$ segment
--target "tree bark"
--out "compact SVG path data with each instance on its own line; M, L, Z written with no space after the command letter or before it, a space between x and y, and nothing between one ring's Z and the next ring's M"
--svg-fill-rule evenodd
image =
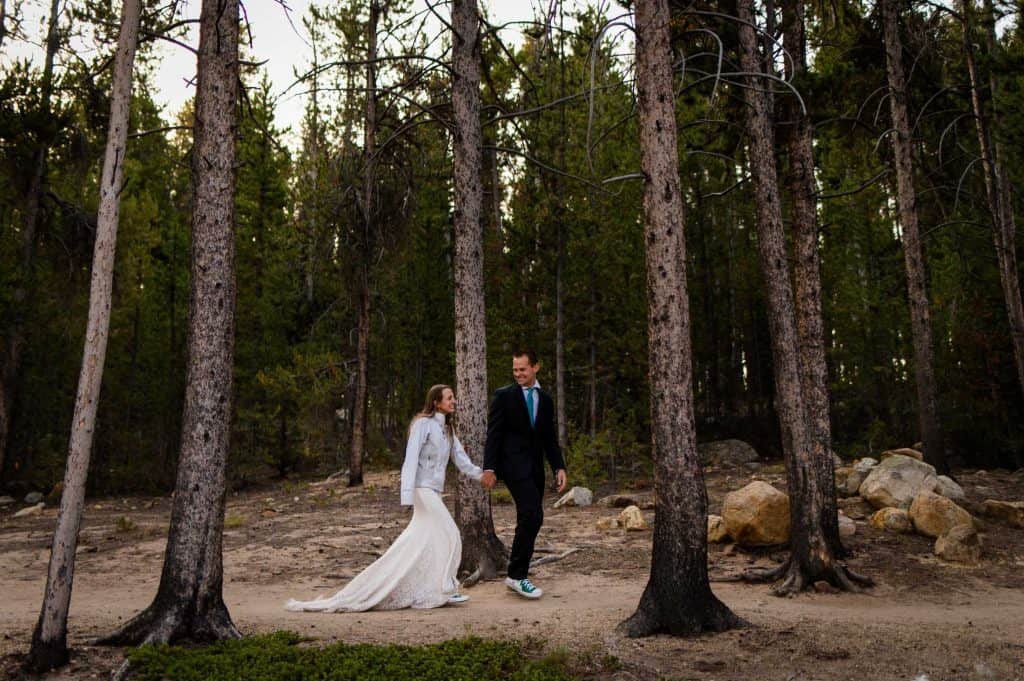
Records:
M566 230L565 221L563 179L561 175L556 175L555 180L556 191L554 198L556 205L553 213L556 220L556 344L556 385L555 389L556 407L556 426L559 445L564 450L568 445L568 431L566 409L565 368L565 324L564 301L565 251ZM558 58L559 62L559 98L565 98L564 14L563 9L564 3L559 2ZM556 151L557 168L565 169L566 115L564 105L559 110L559 134Z
M1022 303L1015 249L1015 223L1012 206L1012 198L1008 190L1006 173L997 153L990 125L990 118L986 113L981 100L980 79L974 50L972 16L974 9L971 0L961 0L961 12L963 19L963 41L971 91L971 100L982 163L987 200L992 219L993 237L1010 328L1010 332L1020 389L1024 392L1024 307ZM999 88L994 74L990 74L990 96L994 99ZM987 45L990 52L995 49L995 36L988 36Z
M823 579L841 588L855 589L836 557L839 540L831 453L815 450L815 423L809 419L804 390L817 376L803 377L800 369L805 339L797 333L796 309L788 264L774 149L775 144L770 105L764 91L766 80L750 74L744 92L751 172L752 176L759 251L765 286L775 384L775 405L779 421L786 464L791 521L791 553L788 561L779 568L765 573L747 573L754 578L772 578L785 575L784 583L775 591L779 595L801 590L815 581ZM740 0L738 6L741 69L751 74L761 73L762 61L754 28L756 19L752 0Z
M40 207L45 190L46 164L50 142L49 136L44 135L39 141L29 172L30 176L24 211L22 215L22 241L19 277L16 282L12 297L14 315L9 332L0 351L0 480L2 478L11 429L16 387L20 370L24 341L24 323L30 303L29 296L31 288L32 270ZM49 116L53 87L54 60L59 44L58 24L60 13L60 0L52 0L50 11L43 72L42 76L40 110L44 116Z
M239 0L204 0L201 8L197 90L194 127L192 253L188 367L179 464L168 539L160 583L153 603L100 643L111 644L157 644L180 640L203 642L240 637L223 602L222 537L226 489L225 470L230 438L233 378L235 283L234 251L237 108L239 75L238 48Z
M822 515L809 521L821 524L821 532L831 549L833 557L844 554L838 531L833 452L831 440L829 382L826 358L821 285L821 269L814 172L813 139L814 131L809 112L805 111L795 97L788 95L785 99L786 117L791 126L787 142L790 166L789 187L791 198L795 253L794 281L797 331L800 348L801 385L807 422L810 432L810 461L822 498L817 507ZM786 60L788 79L799 87L806 71L805 3L801 0L786 0L783 4L784 46L791 58Z
M638 0L635 4L636 30L636 63L642 172L645 176L643 199L648 306L649 369L655 494L657 503L650 576L635 613L619 625L620 631L633 638L662 632L676 635L729 629L742 623L711 591L707 573L707 494L697 450L694 422L689 308L685 267L685 215L680 184L669 31L668 0Z
M364 189L363 196L364 230L359 242L358 254L359 260L357 307L357 354L356 391L350 452L348 486L358 486L363 484L362 464L365 453L367 421L369 350L371 296L369 282L371 251L370 246L375 228L376 208L375 184L376 180L376 138L378 126L376 88L377 31L381 10L379 0L371 0L367 29L366 106L364 126Z
M67 637L67 621L74 576L76 551L108 337L113 275L119 214L119 193L123 185L123 172L130 110L133 67L140 23L141 0L124 0L121 25L114 67L108 134L100 187L100 196L90 293L90 304L83 360L77 392L62 496L52 543L46 584L41 610L25 665L28 670L39 673L64 665L68 662Z
M459 437L473 461L481 465L486 435L486 416L488 407L483 259L481 151L482 137L480 120L479 23L476 0L452 0L453 81L452 100L455 119L454 134L454 216L455 250L454 254L456 389L459 400ZM507 551L494 532L489 495L479 484L460 476L455 507L455 518L462 536L463 550L460 572L471 573L483 578L495 577L507 564Z
M899 215L905 263L914 352L914 366L918 400L919 427L924 445L924 459L942 473L947 471L939 414L934 366L933 345L926 275L918 218L916 191L914 185L910 126L907 108L905 79L902 56L902 45L899 34L899 15L898 0L881 0L881 9L893 132L894 162L896 168Z

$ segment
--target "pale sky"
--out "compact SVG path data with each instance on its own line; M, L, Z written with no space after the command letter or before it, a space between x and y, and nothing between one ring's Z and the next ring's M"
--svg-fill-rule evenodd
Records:
M264 66L273 84L276 93L284 92L293 81L295 70L303 71L311 62L310 51L301 21L310 4L309 0L284 0L290 9L291 20L278 0L248 0L244 5L251 28L253 44L251 50L256 61L266 61ZM155 91L151 93L155 100L165 106L165 118L170 119L193 94L193 87L188 84L195 72L195 57L189 51L162 40L156 48L160 61L154 81ZM26 0L24 29L35 45L6 40L0 55L0 69L13 58L30 56L41 68L43 39L49 2L42 0ZM551 0L481 0L482 6L493 24L532 19L537 13L537 8L549 6ZM277 113L277 127L291 130L289 143L295 144L305 103L303 95L280 98ZM183 7L184 17L198 18L200 0L185 0ZM574 8L587 4L597 4L598 0L566 0L567 16ZM510 27L502 36L511 43L519 42L518 27ZM198 42L198 26L194 25L185 41L194 47ZM423 0L413 0L412 12L425 8ZM448 12L448 6L442 5L436 9L445 17ZM436 21L428 30L429 35L437 32L439 25ZM65 12L69 3L65 0L63 7Z

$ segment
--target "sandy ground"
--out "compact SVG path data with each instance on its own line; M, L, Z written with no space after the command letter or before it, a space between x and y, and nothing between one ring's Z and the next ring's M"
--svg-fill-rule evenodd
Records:
M287 598L330 594L378 556L404 527L409 515L397 505L397 475L370 474L364 491L302 481L278 483L235 494L229 500L225 541L225 600L244 634L288 629L326 641L423 643L468 635L525 640L536 652L564 651L574 670L585 678L638 679L891 680L1024 679L1024 532L992 522L984 523L985 559L979 567L946 564L931 556L931 539L882 533L859 520L850 565L879 581L867 594L806 593L790 598L773 598L767 585L715 584L716 594L751 626L718 635L625 639L615 633L615 625L633 612L648 577L651 532L597 531L595 520L617 511L601 507L549 509L538 545L542 556L580 549L568 558L536 568L531 576L548 592L539 602L520 599L495 580L468 589L469 604L432 610L333 614L289 613L280 607ZM73 663L51 679L106 678L121 659L121 650L88 646L89 638L106 633L149 603L158 581L170 504L167 498L94 499L87 504L70 618ZM38 613L55 510L16 520L10 507L0 512L0 674L14 677ZM971 500L1024 498L1023 472L962 472L959 477ZM711 547L709 559L712 575L729 574L746 567L772 565L785 558L782 550L747 551L720 545ZM752 473L711 471L708 477L712 511L719 506L724 492L746 484ZM512 506L495 506L496 530L510 544L515 519ZM783 487L779 469L767 468L753 475Z

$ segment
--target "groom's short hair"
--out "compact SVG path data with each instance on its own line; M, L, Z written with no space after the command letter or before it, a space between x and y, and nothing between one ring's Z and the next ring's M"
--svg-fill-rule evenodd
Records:
M533 366L537 365L539 360L536 352L531 348L520 347L513 351L513 358L518 357L526 357L530 365Z

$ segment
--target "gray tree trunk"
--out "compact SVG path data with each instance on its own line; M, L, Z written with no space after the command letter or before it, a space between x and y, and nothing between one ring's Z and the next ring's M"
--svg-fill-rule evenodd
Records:
M657 503L650 576L635 613L618 626L625 635L636 637L663 632L676 635L730 629L742 621L711 592L707 571L707 494L696 446L693 405L690 325L685 264L685 212L681 195L669 33L669 12L667 0L637 0L635 7L636 33L636 63L642 172L645 176L643 200L648 306L649 369L655 494Z
M893 131L894 163L896 169L900 227L902 234L914 352L914 366L918 400L919 425L924 446L924 458L941 472L947 471L938 407L937 390L935 377L932 333L925 267L920 234L916 192L913 175L912 144L906 98L906 92L901 39L899 35L899 15L898 0L881 0L881 9Z
M779 421L786 464L791 521L791 553L788 561L773 571L749 573L754 578L772 579L785 574L785 580L776 591L779 595L801 590L821 578L843 588L854 589L844 568L836 562L836 551L840 548L831 454L817 448L815 423L809 418L805 387L818 378L811 371L809 377L801 372L801 362L806 352L805 338L798 333L796 304L790 278L776 164L774 131L770 102L762 90L768 81L751 74L744 90L747 132L750 141L748 151L753 181L758 245L769 311L768 315L775 385L775 406ZM752 0L740 0L738 6L741 69L752 74L762 73L763 61L754 27L756 19ZM797 247L800 258L806 257L804 240L807 235L797 234ZM812 203L809 228L816 233L816 222ZM798 160L813 165L813 160L801 156L798 149ZM814 316L814 309L804 308L805 316ZM818 329L820 334L820 306L817 311ZM816 250L816 237L809 247ZM805 281L805 286L813 287L814 283ZM797 191L807 191L802 184Z
M15 399L16 386L20 370L24 341L24 323L30 305L29 294L31 289L32 269L39 213L43 196L50 139L44 136L36 150L29 172L30 176L25 205L22 215L22 243L19 275L12 296L12 307L14 315L9 332L0 351L0 480L3 473L10 436ZM48 115L53 91L53 76L55 55L59 46L59 32L60 0L52 0L51 4L42 77L40 110Z
M971 89L971 100L983 169L987 200L993 223L993 238L999 265L1000 277L1008 316L1019 386L1024 393L1024 308L1022 304L1015 249L1015 221L1005 168L1001 162L991 133L990 118L986 113L982 104L980 79L974 49L972 17L974 10L971 0L961 0L961 12L963 19L963 39ZM990 73L989 86L993 102L998 89L998 84L994 74ZM986 42L990 54L995 48L995 38L990 33Z
M456 389L459 402L459 437L473 461L481 465L486 435L486 416L488 409L482 218L482 135L480 122L479 23L476 0L452 0L453 81L452 98L455 119L454 140L454 216L455 250L454 254ZM484 578L496 576L507 564L507 552L494 531L489 494L477 483L460 475L454 516L461 532L463 549L460 571Z
M360 261L358 269L357 324L357 352L356 391L352 425L348 486L357 486L363 483L362 465L365 452L367 417L371 293L369 283L369 272L371 265L370 243L375 229L376 207L375 185L376 181L376 138L378 125L376 87L377 30L381 11L380 3L376 0L371 0L367 30L366 105L364 125L364 190L363 194L364 230L359 242L358 255Z
M90 304L83 360L77 392L64 480L64 487L52 542L43 602L25 667L33 672L41 672L64 665L68 661L67 638L67 621L74 576L75 559L98 402L108 337L113 274L119 214L119 193L123 185L123 173L130 110L133 67L139 32L141 0L124 0L121 25L114 67L108 134L100 187L100 195L90 292Z
M232 401L235 297L234 243L238 69L239 0L203 0L200 17L200 37L194 131L192 253L188 366L179 463L167 545L160 583L153 603L100 643L113 644L157 644L180 640L204 642L240 636L223 601L222 539L226 485L226 459L229 447Z
M787 95L785 119L792 125L787 142L790 165L789 187L792 204L792 217L795 252L794 280L797 330L800 347L801 385L807 422L810 432L810 460L806 462L813 471L822 499L813 505L821 515L808 521L821 525L820 534L829 545L833 558L844 554L839 536L830 423L830 404L822 306L819 240L814 173L813 140L814 132L809 113L803 110L795 97ZM806 73L805 5L803 0L785 0L782 6L784 33L784 46L791 58L786 60L788 78L799 86Z

